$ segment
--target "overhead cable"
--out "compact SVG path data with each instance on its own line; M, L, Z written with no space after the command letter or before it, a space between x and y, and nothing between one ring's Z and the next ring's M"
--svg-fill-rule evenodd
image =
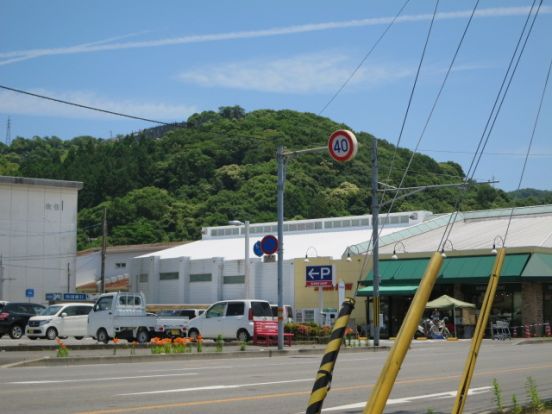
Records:
M396 156L402 137L414 95L424 59L427 48L431 34L437 11L439 3L439 0L437 0L435 3L434 9L431 21L429 26L421 56L419 61L415 78L411 90L407 105L402 122L401 127L397 141L395 145L395 149L392 156L391 162L389 167L387 180L388 182L391 175Z
M402 7L401 7L396 15L386 27L378 39L374 43L370 49L350 75L325 105L318 113L320 116L336 98L343 90L356 74L360 69L368 58L383 39L389 30L393 25L399 16L400 16L410 0L406 0Z
M484 152L510 86L534 26L534 24L539 13L543 0L540 0L539 4L534 14L533 11L537 0L534 0L526 19L514 50L510 59L509 64L494 102L473 158L465 178L466 182L472 180ZM455 212L450 215L449 219L439 243L438 250L444 245L450 236L459 211L460 204L466 193L460 193L456 202Z
M55 98L23 90L10 87L4 85L0 85L0 88L14 92L42 99L53 101L59 103L91 110L109 114L121 117L129 118L158 124L163 125L171 125L175 124L141 117L108 110L90 106L68 101Z

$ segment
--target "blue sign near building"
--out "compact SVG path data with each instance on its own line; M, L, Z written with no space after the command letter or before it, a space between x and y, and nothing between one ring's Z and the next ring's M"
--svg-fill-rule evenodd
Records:
M87 294L83 293L64 293L63 296L63 300L68 301L77 301L86 300L87 298Z
M306 266L306 286L333 286L333 267L330 265L322 265L318 266Z
M45 296L45 300L48 301L54 301L61 300L62 296L62 294L60 293L46 293Z
M25 296L28 298L30 298L34 297L34 289L32 288L27 288L25 292Z

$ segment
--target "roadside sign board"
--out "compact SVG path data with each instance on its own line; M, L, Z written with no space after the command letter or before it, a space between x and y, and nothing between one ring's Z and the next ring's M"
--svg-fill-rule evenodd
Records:
M45 300L48 301L52 301L61 300L62 296L62 294L60 293L46 293L45 296Z
M350 130L337 130L330 135L328 142L328 148L330 156L336 161L341 162L348 161L355 157L358 150L358 142L355 135Z
M87 294L83 293L64 293L63 296L63 300L68 301L77 301L86 300L87 298Z
M256 241L258 242L254 243L253 248L254 253L256 256L261 257L263 254L263 252L261 248L261 243L260 241Z
M268 235L263 237L261 241L261 250L264 254L271 255L275 253L278 249L278 240L275 236L271 235Z
M34 289L32 288L27 288L25 291L25 295L27 298L31 298L34 297Z
M330 287L334 285L334 281L333 268L331 265L321 265L319 266L306 266L305 280L307 287L313 286L326 287Z

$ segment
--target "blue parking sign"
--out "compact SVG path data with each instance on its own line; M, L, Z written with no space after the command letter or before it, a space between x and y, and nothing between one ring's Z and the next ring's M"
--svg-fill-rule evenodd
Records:
M34 297L34 289L32 288L27 288L25 291L25 295L27 298L31 298Z
M322 286L324 287L333 286L333 267L330 265L323 265L319 266L306 266L306 286Z

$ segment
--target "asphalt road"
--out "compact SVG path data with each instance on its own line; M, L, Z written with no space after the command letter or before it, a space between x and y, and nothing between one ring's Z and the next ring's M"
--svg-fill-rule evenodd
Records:
M144 363L7 368L0 369L0 411L7 413L42 413L108 414L153 412L158 413L192 413L213 414L254 413L273 414L305 412L314 377L320 362L320 355L294 353L288 356L236 359L230 354L225 359L179 360L168 362L153 361ZM386 408L385 413L450 413L470 342L429 342L413 345L406 358ZM522 345L519 341L495 342L486 339L482 346L474 378L471 385L475 395L469 396L464 413L480 413L496 408L491 387L494 377L499 382L505 403L509 405L514 392L519 400L526 400L525 384L528 377L532 377L542 398L552 398L552 342ZM324 404L324 413L361 413L388 354L388 352L342 352L339 356L331 390Z

